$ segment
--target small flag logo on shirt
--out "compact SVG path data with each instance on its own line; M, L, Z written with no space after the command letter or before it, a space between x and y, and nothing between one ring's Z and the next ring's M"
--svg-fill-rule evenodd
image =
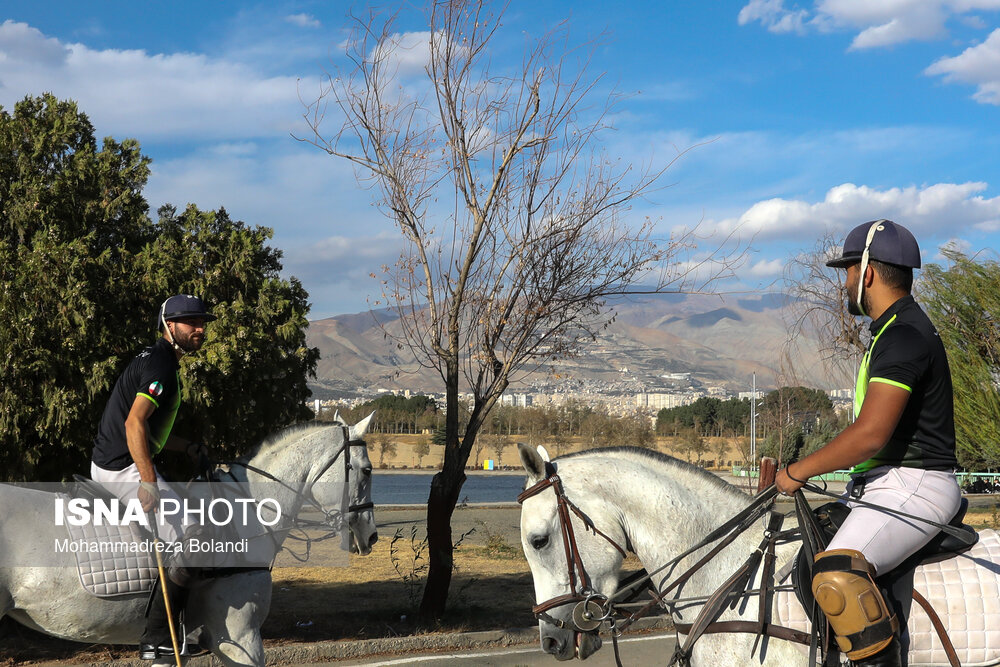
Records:
M149 385L148 391L150 395L154 397L158 397L163 391L163 386L159 381L155 381Z

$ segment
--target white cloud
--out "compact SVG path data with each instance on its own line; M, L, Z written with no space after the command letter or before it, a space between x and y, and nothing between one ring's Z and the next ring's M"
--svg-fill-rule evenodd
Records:
M771 32L780 33L795 32L801 34L805 34L805 23L809 15L807 10L789 10L784 7L784 0L752 0L741 9L738 16L738 21L741 26L755 21L759 22Z
M321 22L311 15L304 13L300 13L286 16L285 21L294 25L307 28L318 28L322 26Z
M740 10L738 20L742 26L756 21L772 32L796 32L801 34L813 29L823 32L845 31L857 33L851 45L852 50L884 47L911 41L925 41L943 38L948 34L947 23L952 17L973 28L983 24L982 18L969 12L1000 10L1000 0L816 0L813 9L787 8L783 0L752 0Z
M784 267L784 261L781 259L775 259L771 260L760 260L749 267L748 274L755 278L776 277L781 275Z
M430 62L430 53L431 33L427 31L414 31L416 32L394 33L388 37L386 41L376 45L368 55L368 59L375 60L381 58L385 59L386 71L402 76L411 76L424 74L427 66Z
M847 183L831 188L822 201L812 203L804 201L775 198L756 203L738 217L708 222L703 227L720 235L739 230L743 235L753 234L758 242L813 238L824 230L843 232L864 221L882 218L892 219L907 227L917 236L938 236L943 228L952 233L967 230L991 231L1000 228L1000 197L985 198L978 194L988 189L987 183L972 182L960 184L947 183L883 190Z
M947 82L958 82L976 85L977 90L973 97L979 102L1000 105L1000 28L993 31L985 41L966 50L958 56L939 59L924 71L929 75L942 75Z
M209 137L220 139L288 135L302 111L297 92L300 85L307 91L318 87L315 80L283 76L264 76L248 65L193 53L151 54L141 50L94 50L82 44L64 44L23 23L7 21L0 26L0 105L9 108L25 96L51 92L60 98L74 99L102 133L149 138L181 136L188 140Z

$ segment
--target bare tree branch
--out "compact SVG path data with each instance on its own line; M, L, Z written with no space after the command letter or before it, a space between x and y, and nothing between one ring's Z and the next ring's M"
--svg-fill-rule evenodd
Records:
M707 290L743 260L738 240L732 235L697 261L689 262L697 246L696 228L659 241L652 220L637 223L627 218L633 203L656 187L663 173L685 150L661 167L638 167L605 154L599 141L618 98L614 93L591 106L602 77L588 72L596 41L571 48L563 23L527 46L519 68L496 67L489 61L490 45L503 24L485 0L432 0L427 9L429 39L407 53L393 16L374 13L356 19L348 54L353 70L329 76L315 101L307 103L304 117L313 134L304 140L356 166L359 181L372 185L382 210L399 228L405 245L395 267L386 267L382 295L400 319L384 332L442 378L447 399L445 460L430 493L428 516L431 568L421 612L431 616L441 614L451 572L450 519L478 431L514 376L578 353L615 318L607 308L609 297L638 293ZM404 56L421 54L426 49L425 77L416 78L399 68ZM465 433L459 433L459 386L473 393ZM324 126L329 103L340 110L341 126L327 137Z

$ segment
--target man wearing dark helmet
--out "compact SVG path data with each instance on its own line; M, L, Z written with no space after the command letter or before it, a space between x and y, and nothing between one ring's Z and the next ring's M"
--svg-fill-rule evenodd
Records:
M952 384L945 349L932 323L911 295L913 269L921 266L920 250L912 234L902 226L886 219L858 225L846 238L841 256L826 265L846 269L846 291L851 313L871 318L872 339L861 361L855 393L855 422L821 449L779 471L776 483L781 493L793 494L808 478L843 468L853 468L846 501L852 510L826 549L815 558L812 587L817 602L826 614L841 649L855 665L884 666L902 664L899 623L873 579L891 571L930 540L938 531L928 524L852 503L858 499L940 523L947 523L958 510L962 494L957 484Z
M154 466L153 459L163 449L186 451L195 457L200 446L175 436L171 432L180 404L181 389L179 362L183 355L198 351L204 343L206 323L215 319L200 298L190 295L176 295L165 300L159 309L158 323L162 336L133 359L117 381L102 416L92 454L91 477L124 499L138 497L145 512L153 511L160 497L176 498ZM146 630L140 641L140 658L151 659L173 655L162 591L158 585L153 602L149 608ZM176 616L183 607L190 571L185 568L171 568L166 587ZM160 537L166 542L175 542L183 531L183 525L168 520L161 529Z

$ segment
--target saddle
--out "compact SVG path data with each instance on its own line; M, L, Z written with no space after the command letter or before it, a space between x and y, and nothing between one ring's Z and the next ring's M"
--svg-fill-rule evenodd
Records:
M911 572L920 565L942 561L967 551L973 547L978 540L978 534L974 528L963 523L968 509L968 498L962 497L959 509L948 524L970 535L967 542L942 530L923 547L893 570L878 577L876 582L886 590L887 596L896 608L909 609L908 600L913 595ZM804 609L813 609L814 600L811 588L812 572L812 562L804 546L795 557L791 572L791 580L796 596ZM851 508L840 502L834 501L815 508L814 513L818 523L829 542L851 512ZM909 583L908 591L905 582Z

